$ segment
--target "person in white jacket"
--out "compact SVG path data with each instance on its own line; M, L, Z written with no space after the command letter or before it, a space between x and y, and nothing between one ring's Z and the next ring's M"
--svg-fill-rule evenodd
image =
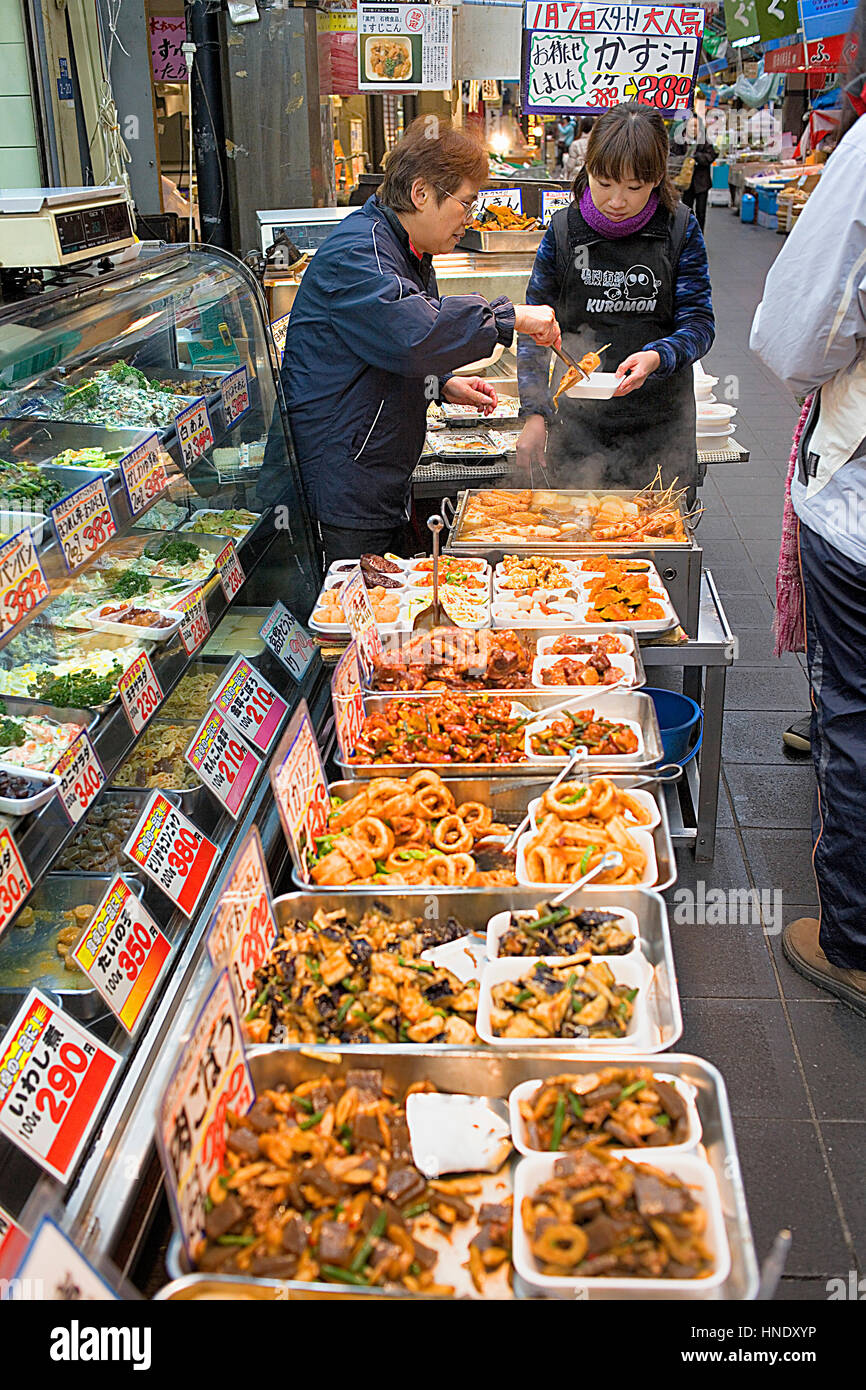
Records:
M751 333L751 348L797 394L815 394L800 440L790 495L797 521L811 698L811 749L817 781L813 821L813 862L818 894L818 918L801 918L784 928L782 943L785 956L800 973L866 1016L866 595L866 58L866 0L860 0L855 27L860 37L857 71L847 77L842 139L768 275Z

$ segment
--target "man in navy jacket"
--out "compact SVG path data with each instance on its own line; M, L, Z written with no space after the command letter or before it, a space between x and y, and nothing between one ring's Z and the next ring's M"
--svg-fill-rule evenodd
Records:
M327 561L401 549L411 500L410 479L424 444L427 408L432 399L471 404L487 414L497 403L494 389L479 377L452 377L455 368L491 355L498 342L509 347L516 329L543 345L560 345L554 310L546 306L515 306L504 296L489 303L479 294L439 297L431 256L452 252L462 236L487 170L487 155L472 138L433 118L421 117L390 154L380 191L342 221L318 250L304 276L292 309L283 361L282 379L305 491L320 532Z

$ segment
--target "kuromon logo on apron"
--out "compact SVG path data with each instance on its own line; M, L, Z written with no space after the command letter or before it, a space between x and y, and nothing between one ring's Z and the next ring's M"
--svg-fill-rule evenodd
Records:
M597 298L587 297L586 312L602 312L651 313L656 310L658 292L661 287L661 282L649 267L643 264L634 264L626 270L597 270L582 268L581 278L585 286L602 288L605 296Z

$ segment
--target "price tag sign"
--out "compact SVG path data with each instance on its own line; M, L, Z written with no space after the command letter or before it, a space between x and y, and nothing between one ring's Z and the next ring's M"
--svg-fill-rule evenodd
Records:
M187 917L192 917L212 869L219 856L218 847L198 830L194 823L171 803L162 793L156 792L151 798L124 849L127 856L153 880Z
M236 818L257 776L262 762L217 709L211 709L202 722L184 756L202 780L232 815Z
M351 574L342 589L340 600L346 620L356 645L363 675L369 677L372 672L374 661L382 656L382 644L361 570L359 565Z
M223 1167L226 1147L226 1114L228 1110L239 1116L246 1113L255 1100L255 1089L245 1060L241 1028L227 971L220 972L193 1025L161 1101L157 1134L169 1191L186 1249L194 1265L204 1243L209 1184Z
M483 211L491 204L508 207L518 214L522 214L522 190L518 187L510 188L490 188L480 190L478 197L478 212Z
M352 642L337 663L332 680L332 701L338 745L342 759L346 760L354 750L365 720L365 711L361 686L361 676L356 647Z
M277 927L273 909L271 889L258 829L254 825L245 838L231 865L207 937L208 952L215 966L228 968L240 1017L245 1020L256 998L255 973L264 962L277 937Z
M104 770L87 731L83 730L79 737L66 751L51 771L60 778L59 796L64 809L71 822L75 825L88 810L92 802L106 782Z
M231 602L245 582L246 577L236 552L234 541L230 539L225 547L216 558L215 564L218 571L220 582L227 602Z
M220 389L225 424L228 428L250 410L250 394L249 379L246 367L242 366L224 377L221 382Z
M160 981L161 973L171 953L171 945L131 887L119 875L114 878L91 921L72 952L74 958L129 1034L133 1033Z
M0 831L0 935L14 917L33 885L10 830L3 827Z
M121 1059L34 988L28 995L0 1042L0 1131L30 1157L62 1181L66 1181L79 1158Z
M290 315L286 314L270 324L279 365L282 365L288 326Z
M95 555L118 531L103 477L98 476L51 506L51 518L67 570L73 572Z
M305 880L309 881L308 852L311 856L315 850L315 840L326 833L330 802L327 780L306 703L302 701L295 713L276 751L269 773L277 808L296 868Z
M137 516L149 506L168 486L167 457L162 451L158 435L154 433L119 460L119 464L132 516Z
M205 398L201 396L174 417L183 460L185 467L189 468L202 457L213 446L214 437L207 405Z
M266 753L273 743L288 711L288 704L260 674L255 666L245 657L236 657L211 700L215 709L225 716L256 749Z
M174 611L180 610L183 614L179 632L187 654L192 655L205 640L211 630L202 588L199 586L189 594L183 596L172 605Z
M547 227L554 212L564 208L568 208L573 200L573 192L569 190L542 190L542 215L541 220L542 226Z
M31 1241L27 1243L23 1256L9 1285L8 1297L12 1300L34 1299L38 1296L30 1290L38 1289L39 1301L116 1301L120 1296L90 1263L51 1217L45 1214L41 1220Z
M316 652L316 642L279 599L275 604L259 632L267 647L297 681L301 681Z
M38 555L32 532L28 529L24 529L0 545L0 637L4 636L49 596L50 592Z
M162 689L154 671L148 655L142 652L131 664L118 679L118 689L126 716L134 733L139 734L159 707L164 697Z

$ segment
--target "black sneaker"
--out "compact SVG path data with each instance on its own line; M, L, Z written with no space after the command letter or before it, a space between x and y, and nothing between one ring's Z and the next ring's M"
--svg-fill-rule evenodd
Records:
M811 717L807 716L802 719L795 721L782 735L783 744L790 749L804 753L809 753L811 748Z

